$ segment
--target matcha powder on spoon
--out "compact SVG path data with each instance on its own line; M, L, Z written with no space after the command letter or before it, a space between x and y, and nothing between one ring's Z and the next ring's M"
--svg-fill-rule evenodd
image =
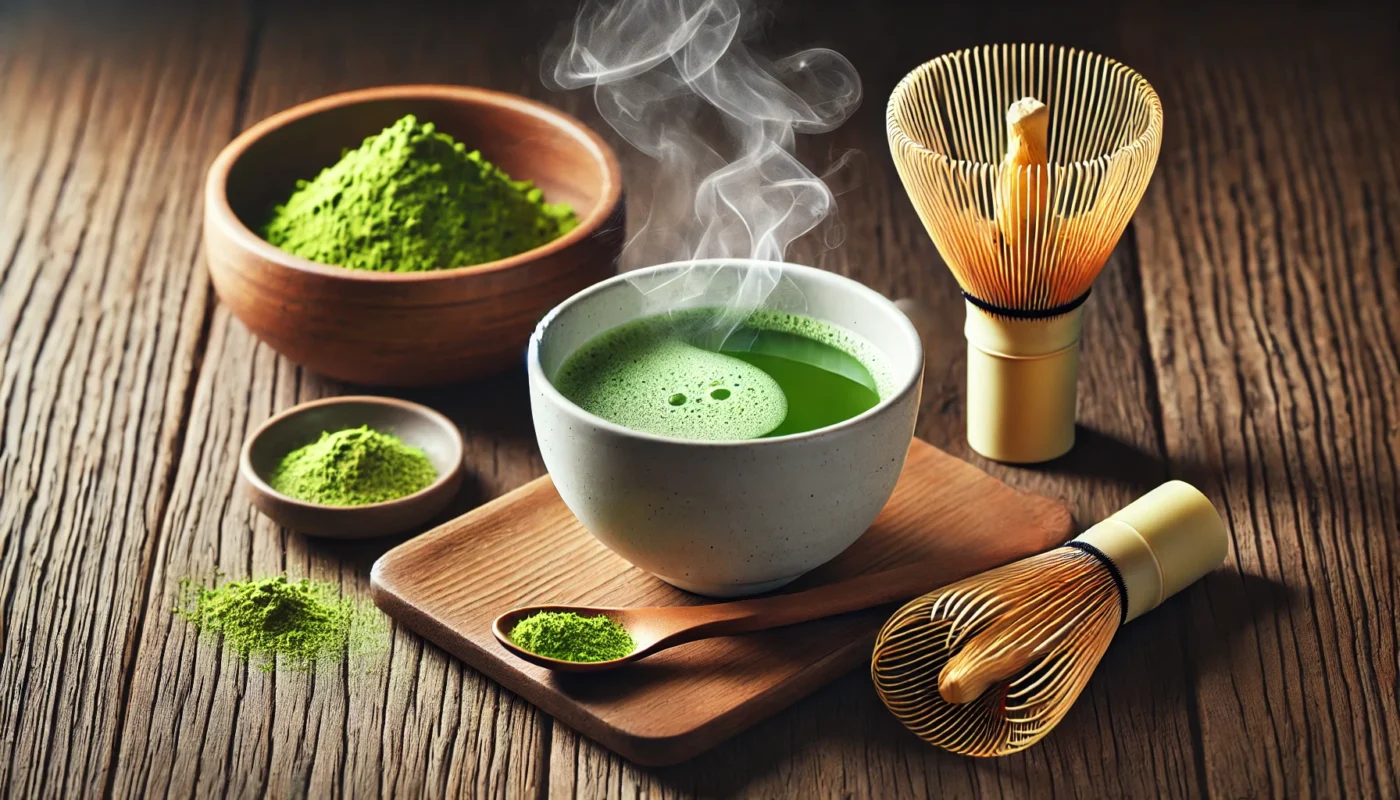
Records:
M542 245L575 228L578 219L568 205L544 203L542 191L528 181L515 181L476 152L410 114L362 143L310 181L300 181L287 203L276 206L260 234L279 249L319 263L361 270L415 272L470 266L512 256Z
M626 629L608 617L600 615L586 617L572 612L558 612L542 611L525 618L516 624L509 634L510 640L519 647L547 658L576 662L594 662L609 661L625 657L635 651L636 645Z

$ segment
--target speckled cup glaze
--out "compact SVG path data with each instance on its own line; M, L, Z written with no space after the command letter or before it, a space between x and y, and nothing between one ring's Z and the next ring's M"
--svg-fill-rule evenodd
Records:
M915 328L893 303L849 278L807 267L738 260L719 262L679 262L627 273L594 285L562 303L543 318L530 339L527 360L534 423L543 459L565 504L602 543L637 566L684 590L718 598L766 592L788 583L841 553L867 529L892 493L910 444L919 404L923 354ZM713 271L713 279L693 283L701 288L677 307L717 306L747 270L780 268L784 277L763 305L768 308L805 315L855 333L883 352L887 363L879 404L861 415L824 429L775 438L732 442L685 441L631 430L590 414L560 394L550 381L570 354L596 334L658 310L642 288L656 287L692 268Z

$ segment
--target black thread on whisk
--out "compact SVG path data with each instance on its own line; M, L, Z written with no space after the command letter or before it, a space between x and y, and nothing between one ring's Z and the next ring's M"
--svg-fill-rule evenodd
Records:
M1068 542L1065 546L1083 551L1099 560L1107 569L1118 591L1120 600L1120 625L1125 624L1128 611L1128 595L1126 585L1118 567L1109 557L1096 547L1091 544L1077 540Z
M963 296L976 307L991 314L1002 316L1014 319L1045 319L1065 314L1081 306L1087 299L1092 290L1088 290L1084 294L1072 301L1048 309L1036 310L1006 308L982 300L965 291L962 292Z

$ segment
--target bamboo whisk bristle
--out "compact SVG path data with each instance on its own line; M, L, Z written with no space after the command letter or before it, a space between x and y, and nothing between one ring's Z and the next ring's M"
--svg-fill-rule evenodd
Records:
M1112 59L1078 50L1050 45L996 45L944 55L917 68L896 86L887 109L887 130L896 167L925 226L965 293L997 308L1034 312L1067 305L1087 292L1123 232L1146 187L1159 152L1163 113L1156 93L1142 76Z
M876 641L871 672L880 698L905 725L927 742L965 756L999 756L1022 750L1042 738L1062 718L1082 690L1120 625L1123 605L1115 577L1099 558L1073 547L1062 547L944 587L904 606L887 622Z

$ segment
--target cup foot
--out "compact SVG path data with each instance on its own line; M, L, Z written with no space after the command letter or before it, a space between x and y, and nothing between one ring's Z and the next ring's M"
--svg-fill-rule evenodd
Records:
M673 586L691 593L714 598L739 598L764 593L780 588L796 580L801 574L770 581L734 584L714 584L694 583L659 575L657 577Z

